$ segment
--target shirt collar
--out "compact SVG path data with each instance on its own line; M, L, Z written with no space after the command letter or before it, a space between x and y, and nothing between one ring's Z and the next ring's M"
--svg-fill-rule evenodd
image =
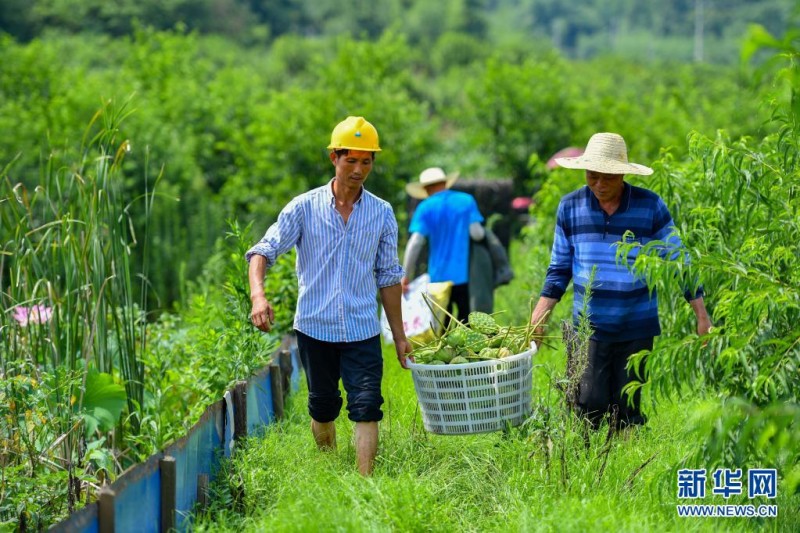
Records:
M623 190L622 195L618 209L614 213L614 214L626 212L630 206L631 196L631 187L627 182L623 182ZM598 211L602 211L599 202L594 194L588 186L586 186L590 200L592 209Z
M327 188L325 187L326 194L329 204L335 206L335 197L333 193L333 184L335 177L329 181ZM355 201L354 205L359 205L362 201L365 195L366 191L362 184L358 199Z

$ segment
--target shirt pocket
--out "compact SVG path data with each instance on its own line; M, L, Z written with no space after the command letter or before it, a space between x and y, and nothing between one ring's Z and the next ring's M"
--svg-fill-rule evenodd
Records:
M378 249L380 240L380 232L379 228L369 227L356 228L351 235L350 244L351 257L357 262L370 265L374 264Z

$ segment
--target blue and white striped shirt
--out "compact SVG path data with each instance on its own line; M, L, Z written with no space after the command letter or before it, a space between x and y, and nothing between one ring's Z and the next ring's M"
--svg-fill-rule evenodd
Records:
M610 216L602 210L597 199L587 186L563 197L558 209L555 234L550 263L541 296L560 299L572 278L574 286L573 318L576 322L583 307L584 295L593 267L597 266L589 308L590 322L594 332L592 339L603 342L621 342L660 335L656 289L651 292L643 279L632 274L627 267L616 262L616 246L626 231L632 231L635 240L643 245L653 240L663 241L668 244L663 253L672 253L682 246L679 238L674 233L674 223L668 209L661 198L651 191L624 183L623 195L618 210ZM687 300L702 296L702 287L693 294L687 290L684 295ZM636 247L628 256L629 261L633 261L639 251Z
M398 227L391 205L362 188L362 194L355 204L346 224L336 208L332 182L296 197L285 206L277 220L267 231L264 237L246 253L247 261L255 254L266 257L268 269L274 264L278 256L289 251L295 245L297 249L296 267L299 289L294 328L315 339L330 342L356 342L380 334L377 297L378 289L400 283L404 272L399 263L397 251Z

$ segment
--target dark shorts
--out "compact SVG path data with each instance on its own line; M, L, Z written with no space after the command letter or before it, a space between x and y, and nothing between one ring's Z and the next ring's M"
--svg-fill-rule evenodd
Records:
M381 394L381 384L383 369L383 360L379 336L357 342L327 342L318 340L296 331L299 354L304 367L309 392L308 409L312 419L320 423L332 422L338 417L343 403L339 386L340 378L347 394L348 418L355 422L376 422L381 420L383 416L381 409L383 398Z
M644 379L644 358L638 368L640 378L633 370L629 372L626 368L629 356L642 350L651 350L653 346L653 337L623 342L601 342L590 340L588 350L588 364L581 378L578 391L577 406L580 413L586 416L595 424L607 413L616 412L616 423L620 426L644 424L647 420L640 410L641 393L639 388L631 398L622 394L623 387L632 381Z

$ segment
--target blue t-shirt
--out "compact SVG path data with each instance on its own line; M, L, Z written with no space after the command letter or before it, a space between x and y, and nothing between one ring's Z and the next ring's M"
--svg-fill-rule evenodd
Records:
M469 227L472 223L484 221L473 196L459 191L445 190L434 194L420 203L415 211L408 230L412 233L419 233L427 239L429 252L428 271L432 282L451 281L456 285L468 283L469 261L469 248L470 242Z

